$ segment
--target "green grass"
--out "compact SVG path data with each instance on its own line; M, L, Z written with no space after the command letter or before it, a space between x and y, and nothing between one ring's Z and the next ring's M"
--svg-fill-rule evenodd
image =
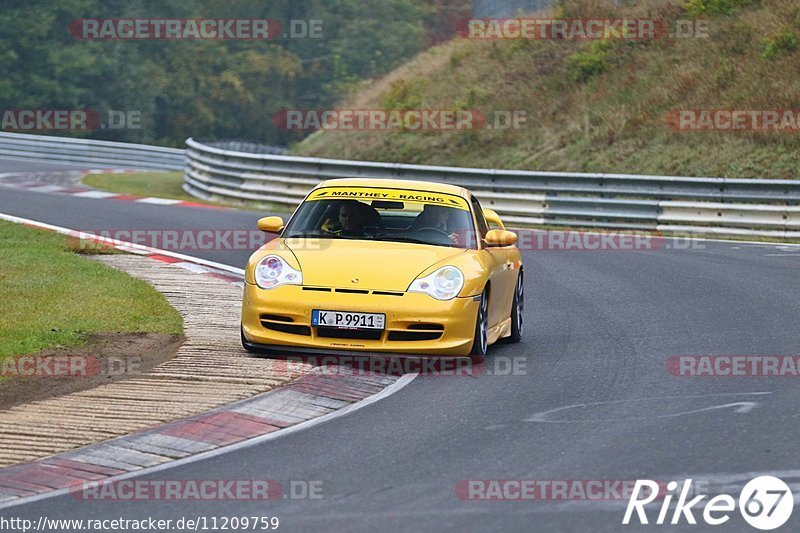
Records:
M180 334L183 329L182 318L168 303L165 297L144 281L133 278L124 273L77 255L71 248L72 243L65 236L0 221L0 294L2 298L2 312L0 316L0 356L30 354L49 348L83 345L94 333L131 333L138 332Z
M211 205L220 205L233 208L265 210L274 213L291 213L292 209L286 206L261 202L243 201L238 203L222 201L206 201L190 195L183 191L183 174L179 172L137 172L133 173L88 174L83 180L84 184L91 187L115 193L141 197L152 197L178 200Z
M136 172L138 173L114 174L89 174L83 179L83 183L92 187L115 193L143 197L153 197L196 202L203 202L182 190L183 176L181 172Z

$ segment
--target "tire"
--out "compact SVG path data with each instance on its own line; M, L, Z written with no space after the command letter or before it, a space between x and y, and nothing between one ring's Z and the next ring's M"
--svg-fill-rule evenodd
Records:
M511 314L511 334L503 341L510 343L517 343L521 340L524 328L524 286L523 271L521 270L519 274L515 290Z
M484 290L482 294L476 318L476 324L473 342L470 354L470 359L473 364L481 364L485 359L488 349L488 291Z

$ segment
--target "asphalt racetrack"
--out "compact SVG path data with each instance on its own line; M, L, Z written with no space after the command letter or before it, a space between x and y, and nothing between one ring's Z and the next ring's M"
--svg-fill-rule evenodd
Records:
M669 372L668 358L686 355L797 355L800 349L800 247L723 242L696 242L676 248L669 240L664 247L649 251L525 250L526 331L522 344L494 346L480 376L420 376L396 393L351 414L264 443L141 477L145 479L275 479L284 484L318 482L322 498L283 498L273 502L82 501L68 494L1 510L0 517L173 519L188 517L278 516L282 531L638 531L643 525L622 526L626 500L551 499L518 501L471 500L463 488L471 480L678 480L693 478L713 492L737 495L747 481L765 472L781 478L800 495L797 444L800 440L800 391L796 377L691 377ZM162 206L65 196L0 187L0 212L73 229L254 229L259 212ZM242 268L250 250L199 250L180 252ZM700 530L753 531L736 512L725 526L710 528L695 510L700 526L657 526L651 530ZM65 168L56 164L0 161L0 172ZM797 509L784 531L800 527L800 513Z

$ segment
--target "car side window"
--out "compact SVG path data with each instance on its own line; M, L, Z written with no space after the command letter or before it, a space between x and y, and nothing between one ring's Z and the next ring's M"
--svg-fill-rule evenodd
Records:
M478 228L481 238L485 238L485 237L489 230L483 211L478 201L474 196L471 199L473 209L477 220Z

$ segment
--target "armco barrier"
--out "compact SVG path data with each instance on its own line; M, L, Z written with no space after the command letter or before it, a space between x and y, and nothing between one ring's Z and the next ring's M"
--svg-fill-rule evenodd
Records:
M265 202L295 207L313 186L325 179L350 177L425 180L461 185L474 191L484 206L495 209L508 223L618 229L648 230L738 236L761 236L780 239L800 239L800 180L742 179L523 171L427 166L298 157L235 150L225 145L209 145L190 138L187 142L187 160L184 189L198 198Z
M185 165L185 150L137 144L61 137L0 132L0 158L43 160L61 163L84 164L89 168L106 167L113 167L137 169L182 170Z
M205 143L189 138L186 150L115 142L0 132L0 157L82 164L88 168L107 167L170 170L185 169L184 190L199 198L262 202L295 207L313 186L322 180L341 177L386 178L436 181L461 185L473 190L485 206L495 209L508 223L576 227L643 230L783 239L800 239L800 180L742 179L523 171L429 166L283 156L283 149L239 141Z

